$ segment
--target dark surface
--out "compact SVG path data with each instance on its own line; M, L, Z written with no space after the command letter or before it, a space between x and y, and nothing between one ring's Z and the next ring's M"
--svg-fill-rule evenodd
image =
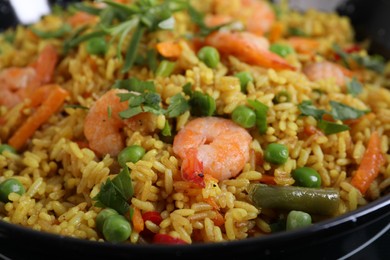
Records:
M251 239L229 243L183 246L159 246L151 245L147 247L138 245L117 245L73 239L34 231L21 227L0 222L0 260L3 256L12 259L51 259L55 258L82 259L90 259L94 257L101 259L134 259L154 257L164 258L169 257L197 258L208 257L234 259L254 258L259 259L283 259L287 258L304 259L340 259L349 254L353 255L345 259L360 260L366 259L375 260L390 259L390 231L384 232L390 226L390 195L368 206L334 220L316 224L309 228L288 233L281 233L261 238ZM358 0L354 1L347 1L337 9L339 13L351 17L351 21L356 30L357 41L369 38L373 41L370 50L374 53L378 53L388 58L390 57L390 2L383 0L373 1ZM10 7L8 1L0 0L0 30L11 26L15 26L18 22L14 12ZM57 2L64 4L69 1L62 0ZM352 253L360 248L359 252Z

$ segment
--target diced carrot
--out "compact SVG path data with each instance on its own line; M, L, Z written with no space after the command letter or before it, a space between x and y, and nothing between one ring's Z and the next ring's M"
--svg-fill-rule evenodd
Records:
M214 209L219 210L220 207L219 206L215 201L213 197L206 197L208 198L204 198L204 201L213 207Z
M260 180L261 183L269 184L270 185L274 185L276 184L274 176L267 175L263 174Z
M219 211L215 210L216 214L216 217L212 219L212 220L216 226L223 226L225 222L225 220L223 216Z
M373 132L371 136L365 152L362 159L360 164L355 174L352 178L351 183L354 186L359 189L362 194L365 194L372 182L376 179L379 174L380 168L384 164L385 158L381 151L381 145L380 138L377 132Z
M11 137L8 142L12 146L17 150L21 148L40 126L46 122L62 105L65 99L69 94L69 93L58 85L54 85L48 96L38 108L17 130Z
M303 132L304 130L304 132L307 136L311 136L315 134L318 135L324 135L323 132L322 132L314 126L310 125L306 125L305 124Z
M170 41L163 41L165 42L160 42L156 44L156 48L159 53L163 56L167 58L178 58L181 54L182 50L178 42Z
M270 42L274 42L278 40L282 37L284 31L284 27L282 23L280 22L275 22L272 26L270 31L269 34L269 38Z
M133 227L136 232L139 233L144 230L144 221L142 217L141 210L135 207L134 206L134 210L132 218Z

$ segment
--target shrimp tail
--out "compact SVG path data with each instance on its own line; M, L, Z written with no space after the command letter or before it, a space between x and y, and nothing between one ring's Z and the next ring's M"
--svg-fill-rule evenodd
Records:
M182 167L181 169L182 177L184 180L192 182L202 187L205 187L204 177L203 164L202 162L198 160L197 155L197 149L193 148L190 148L187 152L186 156L183 161Z

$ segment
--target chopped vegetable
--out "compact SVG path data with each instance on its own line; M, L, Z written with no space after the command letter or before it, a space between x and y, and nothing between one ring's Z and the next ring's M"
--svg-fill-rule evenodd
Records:
M15 148L7 144L1 144L0 147L0 154L1 154L5 151L9 151L9 152L17 154L15 153L17 152Z
M347 92L352 95L355 96L360 95L358 94L362 93L363 89L362 83L359 82L356 77L353 77L351 81L347 82Z
M177 63L166 60L162 60L157 68L155 75L158 77L158 76L162 77L166 77L170 76L174 69Z
M274 103L277 104L286 102L290 102L291 100L291 96L289 92L285 91L281 91L279 92L278 93L273 100Z
M270 143L266 148L264 152L264 159L268 162L269 162L273 164L279 165L283 164L287 162L289 156L289 152L287 147L285 145L276 143Z
M205 63L209 68L216 68L218 65L220 61L220 55L217 49L213 47L208 46L204 46L206 47L202 47L198 52L197 55L201 61Z
M339 206L340 200L339 192L335 189L329 188L325 189L290 186L273 186L262 184L250 184L248 193L252 202L256 207L265 208L291 210L298 210L306 212L310 214L329 215L334 215L337 211Z
M105 239L110 242L116 243L125 241L129 238L131 234L132 228L130 224L124 216L116 214L115 214L108 216L103 225L102 232Z
M253 107L256 114L256 125L260 134L265 134L267 129L267 115L268 107L262 103L257 100L247 100L248 104Z
M354 186L359 189L362 194L365 194L371 184L377 177L379 173L381 166L385 163L385 158L381 150L381 143L378 132L374 131L371 135L367 148L365 152L358 168L356 172L352 178L351 183Z
M93 38L92 38L87 41L87 45L86 48L88 53L96 55L103 55L106 53L108 46L107 48L107 43L104 37L95 37Z
M43 39L58 38L59 38L66 35L67 33L71 32L71 26L68 24L63 24L61 27L56 29L52 31L42 31L37 29L33 27L31 27L31 31L36 35Z
M321 186L321 177L317 171L309 167L301 167L294 170L293 170L291 174L295 181L295 185L303 187L316 188L322 187Z
M154 224L158 225L162 222L163 218L162 218L160 213L156 211L149 211L142 214L142 219L143 217L144 222L149 221L153 222Z
M17 179L13 178L10 178L0 183L0 201L5 203L9 202L9 200L8 196L12 193L16 193L20 195L22 195L25 193L25 189L21 182Z
M156 48L159 54L160 54L164 57L169 58L176 58L180 57L182 50L179 43L170 41L166 41L164 42L160 42L156 44Z
M289 55L295 53L294 48L293 48L289 45L285 44L275 43L271 45L269 49L270 49L270 51L277 54L282 57L285 57Z
M129 210L129 205L128 201L133 195L133 187L129 172L128 167L125 167L119 174L112 179L107 179L107 181L101 185L100 191L93 199L96 201L95 206L100 207L107 207L116 210L119 214L123 214Z
M136 207L134 207L134 209L132 217L132 221L133 227L135 232L139 233L144 230L144 222L140 209Z
M245 128L250 128L256 125L256 115L254 111L248 107L244 105L239 105L241 106L237 106L233 111L231 116L233 121Z
M33 113L11 137L8 141L9 145L13 146L15 149L19 150L42 124L44 124L63 104L67 96L69 95L67 91L57 85L52 85L49 95L47 97L34 113Z
M118 155L118 161L122 168L123 167L127 167L126 164L128 162L136 163L138 161L143 157L145 153L145 149L141 146L137 145L132 145L123 149Z
M202 92L198 91L194 91L191 96L189 103L191 108L190 110L192 115L197 116L209 116L213 115L216 109L216 103L214 99L209 95L207 94L203 94Z
M109 208L106 208L101 211L100 211L96 217L96 226L98 230L98 231L102 232L103 231L103 227L104 223L109 216L113 215L117 215L119 213L113 209Z
M254 80L252 76L249 72L245 71L243 71L236 73L234 76L238 78L240 82L241 90L244 93L248 92L247 91L247 86L249 82L253 82L253 80Z
M312 219L310 215L310 214L307 213L302 211L293 210L288 213L286 223L286 230L291 230L304 227L310 226L312 223Z

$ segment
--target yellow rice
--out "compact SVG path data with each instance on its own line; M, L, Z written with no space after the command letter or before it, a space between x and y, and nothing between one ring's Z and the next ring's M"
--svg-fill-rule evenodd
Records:
M247 192L248 186L259 181L265 173L274 176L277 185L285 186L295 184L290 172L298 167L309 166L318 171L321 177L323 187L333 187L339 191L342 200L336 215L344 214L383 196L390 188L390 157L389 153L390 113L390 93L385 87L385 77L367 70L361 73L365 81L363 93L357 97L346 94L331 80L311 81L300 71L281 71L248 65L232 55L220 63L216 69L211 69L199 60L195 52L184 42L180 42L183 52L177 63L177 72L167 77L155 77L151 71L144 67L133 67L129 74L120 74L124 61L117 58L115 46L111 46L105 56L92 56L87 53L85 44L81 44L61 60L56 69L54 81L70 92L70 97L66 100L66 104L75 104L89 108L118 79L136 77L142 80L152 79L164 104L169 104L171 97L182 91L182 86L189 81L194 89L208 94L217 101L216 115L230 115L237 106L245 104L247 99L256 99L269 107L267 115L268 128L264 135L251 131L253 138L250 149L261 155L268 143L276 142L284 144L289 148L289 160L284 164L276 167L267 162L257 166L253 155L239 176L232 179L211 183L202 188L181 179L181 159L173 153L172 144L163 142L157 133L165 126L166 116L155 116L147 126L153 130L149 135L143 130L123 129L127 145L140 144L147 152L140 161L128 164L134 189L131 205L142 212L159 211L163 221L158 225L150 221L145 221L145 228L154 233L168 234L190 243L238 240L271 233L270 220L277 216L277 211L257 208L250 203ZM103 183L118 174L116 158L109 155L99 157L90 149L79 144L76 140L86 140L83 135L84 119L89 111L65 106L36 131L25 148L17 154L6 151L0 155L0 182L10 178L17 178L27 190L22 196L12 192L7 203L0 202L0 219L37 230L85 239L103 241L103 237L96 229L96 216L102 209L95 206L92 198L98 194ZM313 59L322 60L334 42L341 45L353 43L354 32L347 18L331 13L323 13L312 9L302 14L282 7L285 13L280 23L300 29L321 43ZM305 125L315 126L315 120L310 117L300 117L297 105L306 99L315 100L319 106L326 107L330 100L335 100L359 109L371 109L374 117L360 119L351 130L331 135L314 135L302 139L301 134ZM16 66L25 66L35 59L40 50L48 43L60 46L60 40L54 39L43 40L32 37L27 27L18 26L15 32L15 40L13 47L0 36L0 69ZM382 152L385 156L385 163L364 197L350 182L355 168L360 164L372 131L380 133ZM0 143L5 143L27 115L32 113L21 104L9 109L0 106L0 115L3 120L0 130ZM175 34L186 32L194 28L185 12L177 12L175 16L176 21ZM247 94L242 93L239 81L233 74L240 71L250 71L254 78L247 88ZM285 58L291 64L300 68L311 58L304 54L294 54ZM188 111L178 117L173 130L181 130L192 117ZM291 96L291 101L275 104L273 100L280 91L288 91ZM141 235L133 231L127 242L139 244ZM164 37L164 33L144 37L143 45L153 41L154 37ZM65 19L49 14L45 19L62 23ZM223 216L223 223L216 225L217 214ZM211 1L204 1L204 12L211 6ZM97 70L92 69L92 63L97 64Z

